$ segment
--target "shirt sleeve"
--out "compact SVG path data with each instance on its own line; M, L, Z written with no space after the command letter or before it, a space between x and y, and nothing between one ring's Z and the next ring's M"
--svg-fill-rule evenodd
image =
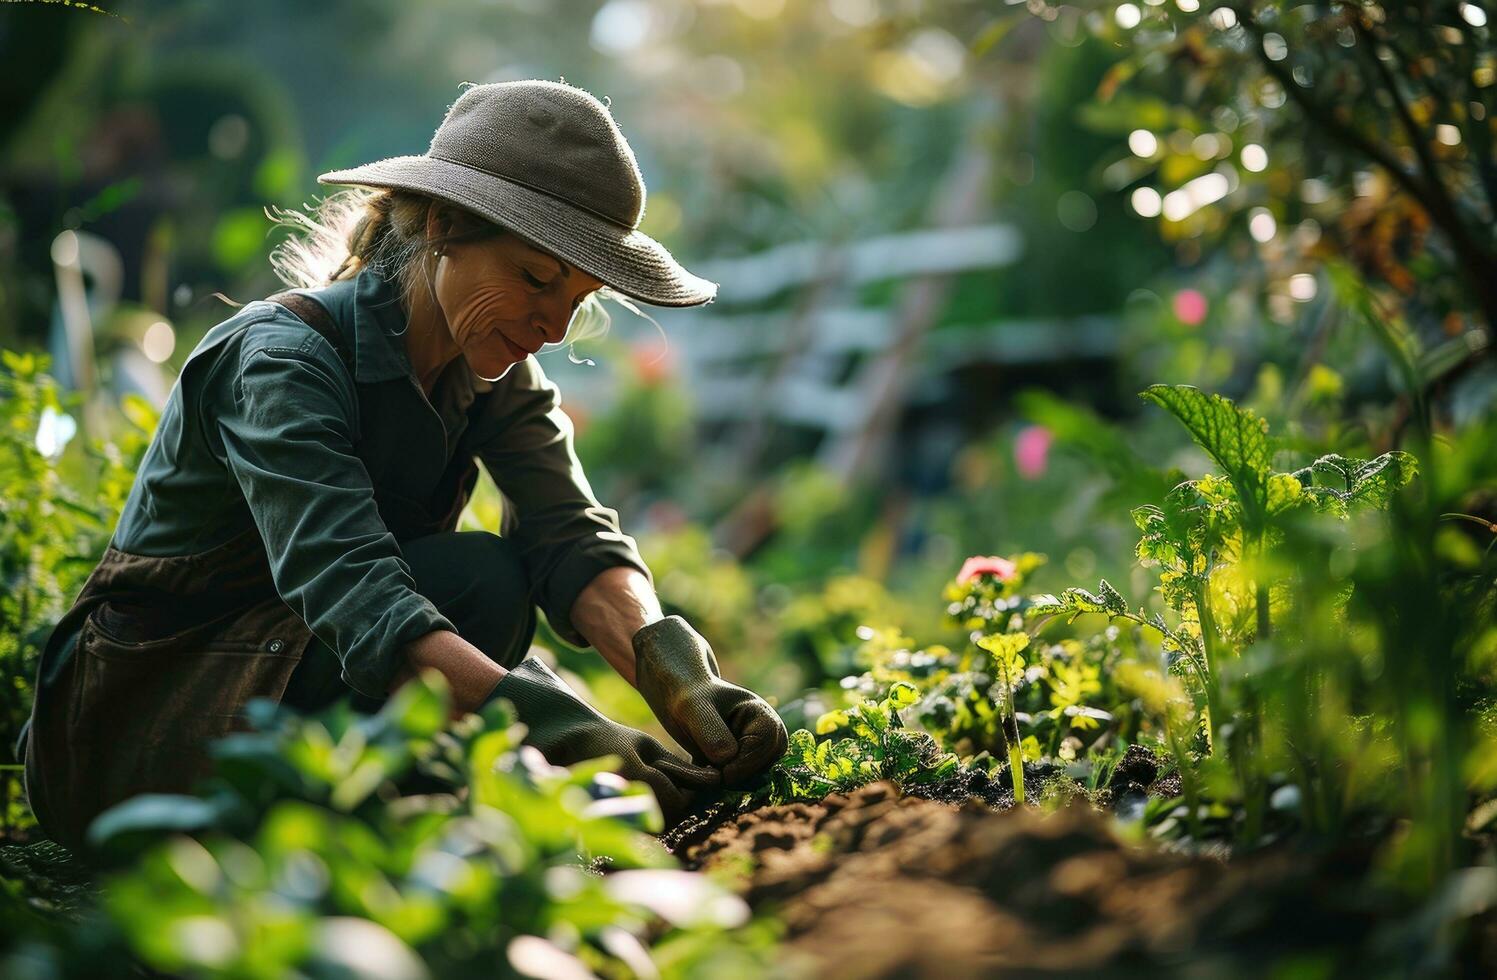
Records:
M475 451L509 502L513 504L517 522L511 535L531 576L534 597L555 633L568 642L584 648L591 644L573 625L569 616L576 597L599 573L613 566L629 566L641 571L653 586L653 576L637 549L635 540L621 531L617 512L601 504L593 493L574 448L574 427L560 405L560 392L532 356L514 366L498 383L483 422L487 423Z
M342 660L342 679L360 693L382 699L401 664L404 645L436 629L458 630L419 592L395 539L378 512L369 473L353 449L357 397L346 371L328 367L336 355L319 337L325 359L305 349L243 347L228 396L212 418L227 466L238 485L264 541L277 593Z

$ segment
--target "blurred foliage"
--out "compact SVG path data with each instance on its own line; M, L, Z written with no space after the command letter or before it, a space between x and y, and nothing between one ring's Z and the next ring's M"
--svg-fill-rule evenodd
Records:
M619 388L607 414L600 417L582 416L577 438L577 453L600 472L607 473L611 499L625 499L638 495L654 497L670 489L680 473L689 469L693 412L689 396L682 386L670 383L668 347L636 347L620 371Z
M255 729L215 743L216 772L195 797L139 796L103 813L89 829L97 860L107 864L100 905L89 910L65 943L40 932L6 954L5 970L60 976L134 975L133 962L175 975L468 977L557 975L762 976L775 943L772 923L749 923L745 904L702 875L685 872L643 828L659 827L660 814L648 789L608 773L609 758L562 770L519 743L524 732L501 701L450 725L447 689L434 671L398 691L376 715L358 715L344 704L307 718L268 702L253 703Z
M156 412L139 397L122 404L121 433L113 438L75 439L83 397L63 391L47 373L47 355L0 350L0 673L5 680L0 692L0 735L8 756L30 711L38 656L51 631L95 565L107 541L157 420ZM20 777L15 767L6 767L0 807L0 832L8 832L30 820L19 793Z
M1234 257L1230 276L1260 292L1272 319L1285 324L1326 285L1316 277L1316 265L1333 258L1352 266L1386 323L1408 322L1426 349L1443 349L1421 375L1421 385L1450 384L1474 369L1490 374L1490 332L1497 327L1497 166L1494 162L1494 95L1497 91L1497 49L1482 5L1458 1L1385 4L1364 0L1324 3L1255 0L1217 4L1129 3L1029 4L1032 13L1066 31L1090 33L1121 53L1081 113L1090 127L1126 138L1127 148L1110 156L1099 177L1110 189L1127 192L1138 215L1159 219L1160 234L1196 257L1207 243Z

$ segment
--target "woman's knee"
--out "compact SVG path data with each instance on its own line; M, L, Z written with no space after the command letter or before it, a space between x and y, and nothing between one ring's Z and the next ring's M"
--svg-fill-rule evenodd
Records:
M462 531L433 535L403 543L402 549L418 589L458 628L459 633L503 666L512 666L524 657L533 638L537 623L528 570L514 543L488 531Z

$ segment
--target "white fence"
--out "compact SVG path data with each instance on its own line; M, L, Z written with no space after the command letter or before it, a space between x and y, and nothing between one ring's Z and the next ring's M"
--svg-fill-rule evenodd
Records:
M1014 320L928 329L939 313L946 292L918 286L946 285L957 274L994 270L1016 263L1024 246L1018 233L1006 224L989 224L920 230L880 236L841 246L812 242L791 243L740 258L694 263L695 271L721 284L718 301L704 307L651 311L667 332L701 421L760 431L777 423L806 427L825 433L819 456L832 467L849 474L860 466L868 442L879 438L877 414L900 408L884 404L909 389L973 364L1039 364L1084 354L1105 357L1116 350L1116 324L1111 317L1092 316L1063 320ZM853 305L853 289L883 279L899 280L905 301L874 309ZM771 312L732 312L735 306L765 301L783 293L790 297L784 309ZM740 441L738 448L751 456L758 443L752 435Z

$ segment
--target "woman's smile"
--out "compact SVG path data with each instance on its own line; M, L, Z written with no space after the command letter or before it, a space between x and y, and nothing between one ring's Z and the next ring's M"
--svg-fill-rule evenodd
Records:
M529 356L530 352L522 348L501 331L498 333L511 355L517 362L522 361Z

